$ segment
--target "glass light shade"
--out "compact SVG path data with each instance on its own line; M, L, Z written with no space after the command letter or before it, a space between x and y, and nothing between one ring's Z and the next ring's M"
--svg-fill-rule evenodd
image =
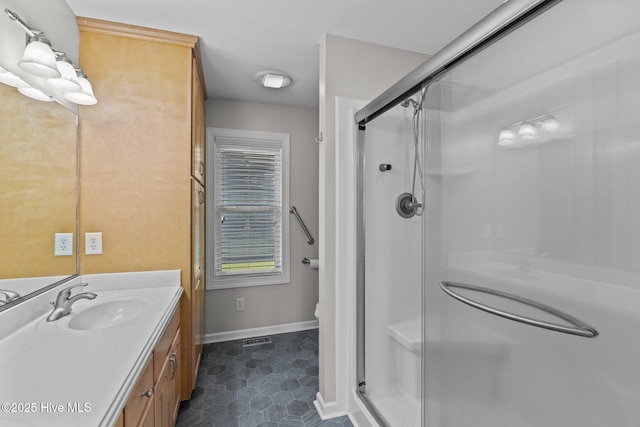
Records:
M57 67L61 74L60 78L52 78L47 80L47 82L51 87L64 92L77 92L83 90L78 80L74 66L70 63L63 60L57 60Z
M81 90L76 92L70 92L63 94L64 98L71 102L81 105L94 105L98 102L94 95L92 87L89 81L85 78L79 76L78 81L81 87Z
M558 131L559 127L559 124L557 120L553 117L549 116L549 117L542 119L539 124L539 128L540 128L542 132L546 132L548 133Z
M509 128L505 128L500 131L497 144L503 147L513 147L518 146L518 142L516 138L516 134Z
M535 128L530 124L525 122L521 124L518 130L518 137L524 139L531 139L537 136L537 132Z
M7 85L18 88L21 87L29 87L29 84L24 81L19 77L7 70L0 66L0 82Z
M33 75L45 78L57 78L61 76L56 63L56 58L51 47L42 41L32 40L26 47L22 58L18 63L19 68Z
M283 76L273 75L266 75L264 79L263 84L265 87L274 88L281 88L284 82L284 78Z
M499 141L501 141L514 140L516 137L515 133L510 129L506 128L500 131L499 137Z
M28 86L30 87L21 87L17 90L22 94L30 98L41 101L50 102L54 100L51 96L47 95L38 89Z

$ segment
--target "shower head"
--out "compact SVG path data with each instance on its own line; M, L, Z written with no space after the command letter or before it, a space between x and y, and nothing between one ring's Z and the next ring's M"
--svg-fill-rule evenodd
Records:
M417 108L418 104L415 100L411 98L408 98L403 101L402 101L400 105L405 108L409 106L410 104L413 105L414 108Z
M422 108L426 93L426 86L423 86L421 90L419 96L418 94L419 101L417 101L412 98L408 98L401 102L400 105L405 108L407 107L411 104L414 108L414 110L419 111L422 109Z

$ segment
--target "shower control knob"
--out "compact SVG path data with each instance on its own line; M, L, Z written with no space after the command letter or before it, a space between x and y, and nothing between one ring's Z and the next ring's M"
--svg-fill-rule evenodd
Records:
M384 172L388 171L392 169L392 165L391 164L387 164L383 163L379 165L379 170L383 172Z

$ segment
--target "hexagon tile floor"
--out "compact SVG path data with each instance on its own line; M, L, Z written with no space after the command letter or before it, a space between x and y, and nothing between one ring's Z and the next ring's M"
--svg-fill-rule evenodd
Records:
M308 426L353 427L347 416L325 421L321 420L313 404L318 388L318 329L291 333L272 335L272 343L243 347L242 340L208 344L204 346L196 387L189 401L182 402L177 421L177 427L304 427Z

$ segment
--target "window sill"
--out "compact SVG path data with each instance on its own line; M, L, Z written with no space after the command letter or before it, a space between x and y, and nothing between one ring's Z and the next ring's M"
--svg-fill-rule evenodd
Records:
M214 290L229 289L260 286L279 285L288 285L291 283L289 277L278 275L279 276L265 277L237 277L226 279L216 279L212 278L206 282L208 282L206 290Z

